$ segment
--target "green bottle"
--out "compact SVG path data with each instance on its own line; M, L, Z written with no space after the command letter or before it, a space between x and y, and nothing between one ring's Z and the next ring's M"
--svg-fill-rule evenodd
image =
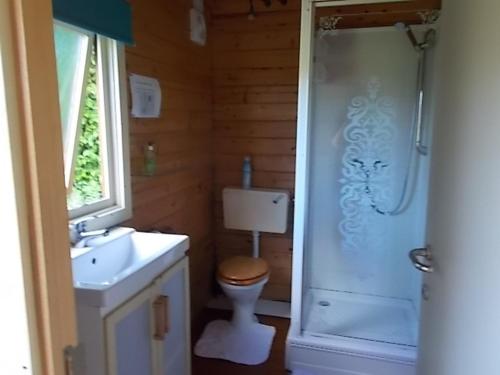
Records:
M151 176L155 175L157 167L156 158L156 152L154 143L150 142L149 142L145 148L144 155L144 174L148 176Z

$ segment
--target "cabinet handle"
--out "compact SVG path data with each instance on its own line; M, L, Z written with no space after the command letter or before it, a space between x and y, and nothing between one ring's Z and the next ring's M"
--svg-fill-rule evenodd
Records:
M157 297L153 303L154 319L154 339L160 341L164 340L165 333L167 329L167 315L165 312L168 306L168 298L162 295Z

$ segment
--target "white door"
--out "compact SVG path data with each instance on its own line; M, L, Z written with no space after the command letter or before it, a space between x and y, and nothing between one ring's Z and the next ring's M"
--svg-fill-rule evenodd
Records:
M429 213L429 242L432 250L434 272L425 275L424 282L428 290L428 300L423 303L420 352L418 362L418 375L500 375L500 44L500 2L495 0L445 0L442 19L441 58L438 76L441 82L438 99Z

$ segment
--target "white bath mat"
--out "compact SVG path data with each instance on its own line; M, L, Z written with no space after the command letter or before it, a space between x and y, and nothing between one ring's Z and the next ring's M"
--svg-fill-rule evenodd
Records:
M248 365L256 365L265 362L269 357L273 340L276 330L274 327L256 323L249 326L244 330L236 330L229 321L217 320L209 323L206 327L201 337L196 344L194 350L195 354L201 357L222 359L237 363Z

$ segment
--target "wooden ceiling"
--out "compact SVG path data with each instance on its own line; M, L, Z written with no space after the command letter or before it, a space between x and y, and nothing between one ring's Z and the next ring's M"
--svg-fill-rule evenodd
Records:
M420 13L441 8L441 0L415 0L402 3L386 3L366 5L346 6L323 8L318 8L317 13L317 20L324 16L337 16L341 17L337 25L338 29L347 28L352 28L386 26L393 25L397 22L403 22L409 24L419 24L423 22Z
M419 12L441 8L441 0L414 0L395 3L386 3L318 8L317 13L317 19L324 16L338 16L342 17L336 27L341 28L384 26L391 25L397 22L404 22L410 24L417 24L422 22ZM249 0L208 0L208 5L211 9L211 13L214 18L224 17L247 16L249 9ZM284 6L277 0L273 0L271 7L265 7L263 0L254 0L255 8L257 15L275 12L300 12L301 0L288 0L288 4Z
M207 4L211 9L212 16L216 17L225 16L246 15L249 11L249 0L206 0ZM278 0L273 0L271 7L265 7L263 0L254 0L254 4L257 14L262 13L281 11L300 11L300 0L288 0L288 4L285 6L281 5Z

